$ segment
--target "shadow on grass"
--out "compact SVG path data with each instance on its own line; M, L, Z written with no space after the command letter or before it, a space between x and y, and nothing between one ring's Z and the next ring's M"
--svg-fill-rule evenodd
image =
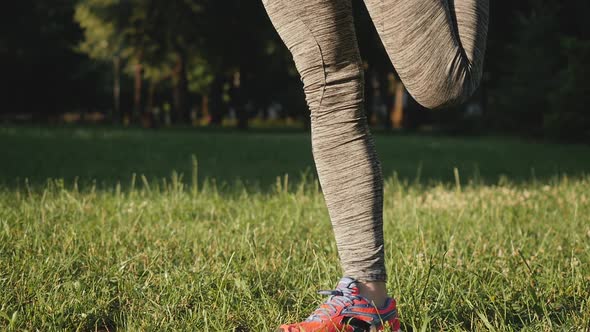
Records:
M303 178L302 174L315 176L309 133L298 129L278 130L259 129L245 132L227 129L176 129L152 130L113 128L51 127L0 127L0 154L2 161L0 168L0 185L9 188L23 187L27 181L30 187L43 187L49 178L64 180L67 187L76 183L82 187L114 188L119 183L123 189L129 188L133 174L140 178L142 174L151 182L160 182L171 177L173 170L188 184L194 171L193 156L198 160L198 180L214 179L221 190L230 189L238 182L254 190L266 190L274 185L278 178L288 174L291 186ZM391 177L395 172L401 181L429 184L436 182L466 184L470 182L493 184L505 180L513 182L547 181L558 176L578 177L586 175L590 169L590 146L527 142L514 138L494 137L454 137L376 133L376 143L385 178Z

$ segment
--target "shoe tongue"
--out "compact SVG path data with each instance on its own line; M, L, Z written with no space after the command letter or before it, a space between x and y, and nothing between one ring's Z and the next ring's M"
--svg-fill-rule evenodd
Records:
M348 277L343 277L339 282L336 288L336 289L340 291L345 295L358 295L359 293L358 285L358 281Z

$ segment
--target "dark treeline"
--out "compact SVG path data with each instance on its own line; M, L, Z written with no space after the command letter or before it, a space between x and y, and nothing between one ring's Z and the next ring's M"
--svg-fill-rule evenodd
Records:
M265 14L261 1L225 0L72 0L46 1L22 0L11 3L14 8L2 14L0 38L0 60L3 78L0 118L13 120L56 121L63 113L101 114L101 121L119 123L135 123L150 127L166 124L203 123L218 125L230 115L239 127L247 127L249 119L274 117L298 119L307 122L307 113L299 79L289 55ZM357 29L366 70L367 111L373 125L411 129L429 127L447 128L464 132L504 131L527 135L590 140L590 115L587 110L590 99L590 21L586 17L590 12L590 2L586 0L552 1L547 0L491 1L491 22L484 78L481 88L468 104L442 112L424 110L412 100L399 83L371 24L361 0L354 0Z

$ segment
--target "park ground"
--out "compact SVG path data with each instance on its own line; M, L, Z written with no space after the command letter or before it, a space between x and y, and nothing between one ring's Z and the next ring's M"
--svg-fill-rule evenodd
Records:
M79 128L0 127L0 330L72 330L91 331L138 330L271 331L279 324L304 319L322 299L315 290L332 288L341 274L330 223L313 167L308 133L295 131L158 130ZM397 135L377 133L376 140L385 178L384 210L389 291L398 299L403 331L588 331L590 325L590 146L528 142L513 138Z

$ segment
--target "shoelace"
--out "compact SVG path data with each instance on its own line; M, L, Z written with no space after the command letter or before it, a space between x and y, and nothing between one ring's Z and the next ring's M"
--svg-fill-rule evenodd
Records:
M331 313L337 312L337 306L345 306L348 304L352 305L354 300L360 297L349 294L345 294L342 290L322 290L317 293L324 295L329 295L330 297L323 303L330 308L324 308L321 306L312 313L305 321L321 321L325 319L329 319Z

